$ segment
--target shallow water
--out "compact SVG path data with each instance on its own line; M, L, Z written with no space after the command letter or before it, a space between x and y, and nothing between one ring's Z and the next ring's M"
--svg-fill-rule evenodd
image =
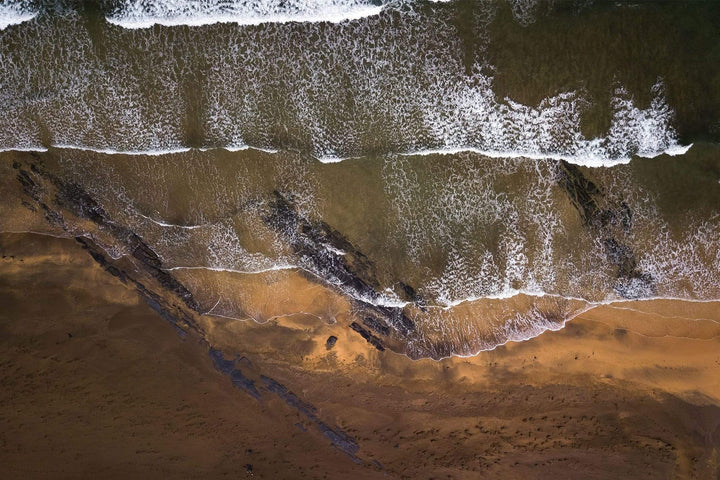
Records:
M256 320L289 313L276 305L306 281L334 291L306 307L325 322L338 320L333 312L350 311L348 319L375 317L375 332L387 337L387 346L414 356L466 355L555 328L599 302L662 297L703 301L720 298L720 22L717 2L573 2L511 1L295 2L143 1L118 2L4 2L0 11L0 142L4 195L0 231L40 230L55 234L90 236L115 257L130 254L125 243L48 193L59 184L86 192L113 223L133 231L157 253L165 269L190 289L205 314ZM45 216L18 182L18 168L32 169L48 205L63 217L62 224Z
M9 149L64 145L110 151L158 151L197 147L256 147L299 150L323 159L443 149L470 149L497 155L565 158L577 163L597 165L629 160L632 155L653 156L665 151L678 152L697 139L717 138L718 27L716 3L618 5L559 3L553 9L521 2L395 2L357 20L329 23L325 21L278 22L271 17L259 25L241 25L255 10L288 10L283 19L306 20L305 9L315 10L314 19L330 19L338 2L256 3L204 1L134 1L89 7L23 4L24 17L6 13L6 21L36 16L0 32L1 89L4 102L0 148ZM167 19L173 26L122 27L122 17L144 22Z

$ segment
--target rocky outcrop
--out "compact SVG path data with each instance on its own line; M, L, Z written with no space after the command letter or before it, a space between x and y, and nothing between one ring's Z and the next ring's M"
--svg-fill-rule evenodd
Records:
M95 261L109 273L119 279L124 283L134 285L137 292L142 299L162 318L172 325L181 338L185 338L190 330L201 332L195 321L185 310L171 303L164 297L154 292L143 284L132 274L120 269L110 260L105 255L104 250L87 238L78 236L74 238L91 256Z
M29 170L24 169L20 163L16 162L12 165L18 172L17 177L25 193L43 210L48 221L68 231L61 212L65 209L81 219L89 220L108 233L138 261L142 269L158 282L162 287L176 295L193 311L200 312L200 308L189 290L163 268L162 260L142 238L130 229L113 221L103 207L87 192L78 184L64 181L32 163ZM54 199L48 188L44 188L32 178L33 174L39 176L53 187ZM50 208L51 201L54 201L58 208Z
M261 394L257 389L254 381L244 375L242 371L236 367L236 362L231 360L226 360L220 350L211 347L209 350L209 354L216 369L223 374L229 376L233 385L237 388L244 391L258 401L261 401Z
M221 351L211 347L208 352L216 369L221 373L229 376L234 386L251 396L259 402L262 402L267 394L272 394L278 397L290 407L306 417L317 430L331 441L334 446L348 455L357 463L364 463L356 455L359 449L357 442L349 435L338 428L329 425L320 419L316 408L303 400L279 382L270 377L263 375L259 375L260 387L256 387L256 383L239 369L237 360L227 360ZM306 431L305 425L299 424L301 430Z
M370 344L380 351L384 351L385 348L379 338L374 335L360 325L356 322L352 322L350 328L357 332Z
M558 183L567 194L571 202L578 212L583 222L600 240L605 252L606 257L610 263L616 267L617 277L615 289L618 294L626 298L636 298L653 295L655 291L654 281L651 275L640 270L633 249L623 241L622 237L631 233L632 225L632 212L625 201L609 207L601 207L601 200L605 199L602 190L583 174L580 168L565 161L560 161L558 169Z
M169 322L184 340L190 333L197 334L193 338L209 348L209 355L216 369L223 374L228 376L235 387L261 402L267 394L273 394L283 400L285 404L302 414L337 448L345 453L356 463L364 463L356 454L359 449L357 442L342 430L321 420L315 407L304 401L282 384L269 377L262 375L253 367L251 376L241 369L238 360L227 360L221 351L211 346L205 338L205 334L193 318L194 313L202 313L189 290L164 269L162 260L142 238L130 229L114 222L102 206L78 184L65 182L33 163L28 168L17 162L12 165L17 171L17 178L23 192L27 196L26 207L35 212L42 211L48 222L62 229L70 235L75 231L70 222L71 216L94 223L103 233L107 233L128 251L134 262L130 263L122 259L113 259L90 237L75 235L75 240L102 268L125 284L133 286L140 297L162 318ZM327 241L347 248L349 244L342 243L342 237L332 232L326 232ZM359 269L365 271L370 266L359 253L355 258ZM327 340L330 349L337 340L335 336ZM255 384L259 377L261 385Z
M286 403L307 417L315 426L319 431L329 439L334 446L348 455L357 463L363 463L361 459L355 456L359 449L358 445L352 437L336 427L331 427L318 418L316 409L311 405L302 400L280 383L271 378L262 375L261 379L266 389L270 392L275 394Z
M172 292L184 301L187 306L196 312L200 312L199 306L193 298L192 293L164 269L160 258L143 239L130 229L112 221L104 209L86 192L77 184L63 182L51 176L58 190L56 196L58 204L68 209L80 218L88 219L112 234L115 239L132 253L133 258L139 261L143 268L164 288Z
M104 209L86 192L76 184L64 182L32 162L27 168L19 162L14 162L13 167L17 172L16 177L29 201L25 201L27 207L34 211L41 210L47 221L72 235L73 231L66 222L62 212L66 209L81 219L89 220L130 250L140 266L140 272L130 272L119 267L106 256L106 252L96 242L85 236L75 236L75 241L80 244L103 269L123 282L132 284L142 299L164 319L172 325L183 339L190 329L199 331L198 326L190 314L147 286L144 282L150 278L155 279L161 287L183 300L185 305L197 312L198 307L191 294L183 285L162 269L162 262L152 249L136 234L126 227L115 224ZM148 275L143 281L142 275Z
M415 329L415 325L401 307L380 305L382 287L377 278L375 267L370 259L359 250L341 234L322 221L312 221L300 214L291 198L275 190L268 214L263 217L264 222L281 235L290 245L304 267L329 286L349 295L358 308L362 313L363 323L382 335L387 336L392 329L402 335L410 335ZM415 303L419 308L424 308L424 304L412 287L404 283L400 283L402 289L399 293L406 301ZM372 345L380 344L380 340L376 339Z

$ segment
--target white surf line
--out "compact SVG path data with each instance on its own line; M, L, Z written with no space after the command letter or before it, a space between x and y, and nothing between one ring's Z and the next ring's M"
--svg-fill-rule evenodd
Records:
M244 318L240 317L236 317L214 313L207 313L202 315L205 315L223 318L231 320L243 321L252 321L260 325L263 325L273 320L281 318L285 318L294 316L299 315L305 315L314 317L323 322L323 318L322 316L303 311L298 311L300 312L296 312L285 314L277 315L270 317L265 320L261 320L253 316L249 315Z
M631 163L633 157L623 157L616 159L610 159L602 157L589 157L555 154L546 154L515 152L509 151L505 152L479 149L474 147L449 147L436 149L428 149L397 153L391 152L377 155L378 159L394 155L409 156L454 155L461 153L472 153L491 158L504 159L508 158L517 159L566 161L572 164L593 168L610 168L614 166L627 164ZM651 155L635 154L639 158L655 158L662 155L676 156L686 154L694 144L684 146L672 147L664 151ZM332 156L314 156L318 161L324 164L331 164L371 157L371 155L342 157Z
M437 361L453 357L464 358L468 358L476 356L485 351L491 351L510 342L517 342L528 341L538 337L548 331L559 331L565 328L568 322L592 310L601 306L608 306L611 308L623 308L612 306L612 303L620 303L638 301L650 301L661 300L684 301L700 303L715 303L720 302L720 299L704 300L686 299L675 297L654 297L650 298L627 300L613 300L606 302L588 303L587 307L572 315L562 321L561 325L557 328L550 327L542 329L542 331L535 335L530 335L524 338L517 338L509 339L501 343L490 348L482 348L473 354L466 355L454 354L438 359ZM675 338L685 338L698 341L713 340L720 337L712 337L708 339L701 339L690 337L682 337L678 336ZM632 330L627 330L634 334L644 336L648 338L661 338L664 336L650 336L639 333ZM587 319L588 320L606 324L598 320ZM400 354L408 358L413 359L406 354ZM664 335L668 337L673 337L670 335Z
M218 299L214 306L209 310L202 315L207 315L212 313L212 312L219 304L222 298L223 297L218 297Z
M324 164L329 164L338 163L349 160L356 160L363 159L368 157L368 155L364 155L344 157L340 157L332 155L324 155L322 156L314 156L318 161Z
M229 23L244 26L253 26L272 23L339 23L356 20L380 14L387 6L365 5L359 5L354 8L335 8L325 12L309 12L301 14L254 14L250 12L239 12L227 14L213 15L200 12L191 12L175 16L169 15L165 17L149 15L145 18L138 17L131 14L126 16L105 17L108 23L127 29L146 29L158 25L169 27L183 26L198 27L223 23Z
M178 154L193 151L205 152L223 150L234 153L240 151L253 150L265 153L272 154L282 153L281 150L267 148L263 147L245 146L209 147L182 147L162 149L136 150L119 150L107 148L97 148L78 145L62 144L58 144L47 147L0 147L0 153L7 152L32 152L43 153L47 152L51 149L83 151L109 155L146 156L157 156Z
M720 321L713 319L703 317L697 318L686 317L677 315L666 315L659 313L645 311L631 308L627 307L623 307L610 304L608 307L614 309L620 310L631 311L641 314L645 315L656 316L669 319L677 319L690 321L697 322L709 322L714 323L720 325Z
M557 293L540 292L520 290L515 290L512 294L508 295L504 294L490 295L483 297L473 297L452 302L449 306L444 306L440 305L431 307L447 309L466 302L472 302L487 299L508 299L520 295L543 298L545 296L583 302L595 306L610 306L613 308L623 308L621 307L614 307L615 304L648 301L646 302L659 301L676 301L698 303L715 303L720 302L720 298L702 299L687 298L683 297L661 296L634 298L611 298L600 300L591 300L580 297L575 297Z
M48 151L48 148L42 147L0 147L0 153L7 152L32 152L43 153Z
M281 265L250 271L241 270L219 267L191 266L178 266L163 269L166 271L189 270L203 270L250 275L282 270L299 270L307 273L317 278L326 284L340 288L342 294L361 302L379 306L394 307L403 308L413 302L378 302L374 300L356 295L343 289L343 284L339 282L335 283L323 277L317 273L297 265L288 264L286 265Z
M684 146L678 144L669 147L664 151L658 154L654 155L644 155L639 153L635 155L639 157L646 158L654 158L663 154L671 156L677 156L686 154L694 144L692 142L690 145Z
M163 269L166 271L198 270L203 270L228 273L233 273L251 275L265 273L273 271L290 270L300 269L302 268L294 265L280 265L256 270L248 270L248 271L218 267L188 266L178 266Z
M319 315L303 311L297 311L299 312L294 312L285 314L275 315L271 317L269 317L267 321L269 321L282 318L287 318L298 315L305 315L314 317L322 321L323 317Z
M279 153L281 150L268 148L251 146L249 145L243 144L241 145L234 145L219 147L202 147L196 148L196 150L204 152L216 150L225 150L231 152L235 152L249 150L255 150L271 154Z
M268 323L270 321L281 318L286 318L298 315L305 315L314 317L321 321L324 319L319 315L303 311L289 313L271 316L264 320L259 319L252 315L247 315L246 318L238 317L234 317L220 314L212 313L207 313L203 315L206 315L241 321L252 321L261 325Z
M245 319L239 317L235 317L212 313L215 308L219 305L222 300L222 297L219 297L217 301L213 307L201 315L206 315L238 320L242 321L251 320L257 323L262 324L275 319L289 317L297 315L305 315L314 317L322 321L323 317L319 315L315 314L309 312L301 311L278 315L273 316L264 321L261 321L252 316L249 316Z
M211 314L206 314L209 316L223 318L230 320L243 321L252 321L254 322L263 325L261 324L265 323L251 316L249 316L246 318L236 317L225 315L214 313L209 313Z
M616 304L643 301L675 301L701 303L713 303L720 302L720 298L716 299L697 299L677 297L664 297L660 296L639 298L635 299L615 298L596 301L583 298L565 295L558 293L539 292L530 290L512 290L496 294L480 297L472 297L453 301L448 304L426 304L422 307L445 310L449 310L464 303L469 303L486 300L508 300L520 295L538 298L548 297L581 302L593 308L599 306L612 306ZM242 270L219 267L191 266L180 266L165 268L166 271L187 270L203 270L250 275L282 270L301 270L319 279L327 284L342 288L343 283L333 283L319 274L298 265L286 264L255 270ZM342 293L356 300L378 306L385 306L402 308L415 303L410 301L388 302L377 303L371 299L352 294L351 292L343 291Z
M445 310L449 310L459 305L466 303L470 303L483 300L504 300L513 298L519 295L539 298L548 297L559 298L574 301L578 301L590 304L597 303L581 297L576 297L555 293L550 293L541 291L517 289L510 289L494 294L490 294L485 296L471 297L451 301L446 304L426 305L429 308L437 308Z
M192 149L189 147L181 147L161 149L155 149L130 151L118 150L110 148L98 148L65 144L57 144L50 147L54 149L87 151L109 155L158 156L185 153Z
M476 147L466 146L454 147L448 146L432 149L423 149L405 152L380 154L379 157L386 157L391 155L410 156L455 155L461 153L473 153L490 158L503 158L565 161L577 165L596 168L601 167L611 167L630 163L633 157L621 157L617 159L613 159L597 156L567 155L563 154L513 151L484 150ZM638 153L634 155L640 158L655 158L662 155L677 156L686 154L694 144L685 146L673 145L662 151L653 154L645 155ZM326 164L338 163L347 160L354 160L369 157L367 156L353 156L343 157L331 155L314 156L320 162Z
M627 303L647 301L660 301L664 300L671 301L677 301L697 303L715 303L720 302L720 298L702 299L697 299L681 297L663 296L655 296L651 297L634 298L617 298L605 300L596 303L599 305L611 305L619 303Z
M559 331L565 328L566 324L571 321L571 320L597 307L595 306L588 306L588 307L565 319L562 322L557 328L551 327L540 328L541 331L536 334L523 337L508 338L508 339L491 347L482 347L473 353L469 354L459 354L455 353L436 359L429 357L422 357L415 359L404 353L396 352L389 350L392 353L403 356L413 361L429 360L439 362L446 359L455 357L460 358L469 358L478 356L482 352L492 351L511 342L516 343L528 341L538 337L543 334L549 331Z
M180 266L165 268L164 271L189 270L204 270L220 272L243 274L249 275L265 273L272 271L287 270L299 270L307 273L317 278L326 284L340 288L342 294L361 302L381 307L381 306L403 308L413 302L399 302L387 301L389 302L378 301L356 295L351 292L345 290L342 283L335 283L323 277L317 273L300 266L288 264L289 265L282 265L251 271L233 269L218 267L190 266Z
M171 224L156 220L139 212L136 210L137 215L148 220L157 225L168 228L176 228L192 230L202 228L214 225L211 223L195 225L185 225Z
M236 320L239 322L243 322L252 321L261 325L265 322L262 322L256 318L251 316L244 317L233 317L229 315L224 315L220 313L204 313L200 315L206 315L212 317L225 318L229 320Z
M473 147L444 147L436 149L427 149L405 152L388 152L375 155L360 155L344 157L328 155L310 155L322 164L329 164L340 163L347 160L357 160L376 157L383 158L395 155L409 156L453 155L461 153L473 153L490 158L508 158L517 159L566 161L573 164L593 168L610 168L614 166L629 164L634 157L622 157L618 159L609 159L602 157L587 157L557 154L546 154L508 151L504 152L500 151L485 150ZM84 146L63 144L46 147L16 147L0 148L0 152L34 152L43 153L53 149L85 151L109 155L146 156L158 156L185 153L192 151L207 152L222 150L233 152L252 150L269 154L290 153L298 153L294 150L283 150L245 145L214 147L182 147L152 150L119 150L107 148L96 148ZM670 147L664 151L650 155L635 154L636 158L655 158L662 155L676 156L685 154L693 147L695 143L685 146L678 145Z
M453 155L460 153L474 153L491 158L522 158L534 160L547 160L566 161L573 164L589 167L612 167L618 165L627 164L632 161L632 157L621 157L617 159L609 159L604 157L592 156L568 155L552 153L545 154L534 152L501 151L487 150L467 146L469 147L444 147L436 149L426 149L401 153L398 155L405 156ZM647 155L635 154L640 158L655 158L664 154L671 156L676 156L686 154L694 144L686 146L675 145L655 154Z

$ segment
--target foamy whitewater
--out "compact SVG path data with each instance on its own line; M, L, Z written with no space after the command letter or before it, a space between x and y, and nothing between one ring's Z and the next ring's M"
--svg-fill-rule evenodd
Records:
M132 257L134 250L107 228L96 228L53 196L57 183L31 190L11 167L15 161L36 162L101 205L110 220L140 237L208 315L262 321L302 281L358 311L387 317L396 350L415 356L466 355L563 327L568 319L599 304L661 297L703 302L720 298L720 197L716 145L716 92L694 90L681 49L640 21L651 14L653 25L674 25L673 11L662 17L664 8L572 2L574 11L553 10L555 3L536 0L484 0L479 2L340 0L114 0L105 2L2 2L0 21L0 152L10 173L0 180L5 191L38 194L61 216L43 215L43 207L17 203L20 215L0 203L0 231L20 231L28 217L37 217L27 230L38 231L50 219L63 218L65 235L91 238L113 258ZM648 38L647 45L629 40L617 49L604 48L616 32ZM393 323L402 311L417 327L411 334ZM607 23L606 13L619 8L628 24ZM551 15L564 22L575 43L567 44ZM333 319L338 305L327 305L327 321Z
M36 17L37 12L32 10L28 2L22 1L17 1L15 2L5 2L0 5L0 31L1 31L12 25L14 25L29 21Z
M629 165L593 170L593 180L606 193L602 208L625 204L633 216L631 233L616 232L616 241L633 251L639 269L653 279L653 292L619 290L616 267L595 231L577 223L576 213L557 184L557 160L487 159L468 152L445 158L392 156L366 170L366 174L381 181L382 193L338 164L335 172L303 155L280 152L258 159L243 152L228 152L220 158L215 151L193 151L149 158L63 150L52 152L54 168L63 179L88 192L115 223L131 229L161 258L164 268L189 289L205 314L231 319L267 320L267 312L247 295L266 295L281 304L289 281L298 274L362 305L404 309L417 329L403 341L402 352L412 356L471 355L507 342L531 339L544 331L562 328L569 319L598 305L637 299L666 298L700 301L720 299L717 274L720 269L720 217L691 217L671 225L658 207L654 192L648 190ZM299 215L312 221L322 220L347 233L343 218L363 226L348 238L374 262L381 283L371 296L336 277L332 265L349 254L343 249L320 243L318 253L324 260L319 265L306 253L288 247L289 238L266 225L273 206L267 183L294 199ZM85 236L103 246L112 258L134 255L105 229L88 229L88 222L75 222L72 211L63 214L68 236ZM346 195L358 196L358 189L385 207L364 212L341 200ZM405 300L399 282L410 282L422 301ZM338 218L332 209L343 204L346 214ZM380 229L384 234L366 236L365 229ZM182 199L189 206L181 209L170 198Z
M217 23L235 23L241 25L258 25L264 23L309 22L327 22L334 23L358 19L378 14L387 7L412 3L407 0L295 0L288 1L274 0L256 0L252 1L234 0L124 0L107 18L108 22L129 29L149 28L154 25L175 26L194 26L211 25ZM539 0L508 0L515 18L519 23L526 25L534 21ZM434 3L447 3L453 0L429 0Z
M588 166L609 166L627 162L634 156L653 157L664 153L681 154L689 147L678 144L673 110L667 102L662 78L646 88L652 92L652 103L641 107L621 84L615 85L609 107L612 112L610 127L602 137L589 138L581 131L584 114L593 101L581 92L569 91L546 98L535 106L496 96L491 65L478 63L469 74L458 52L462 49L454 27L440 15L425 16L409 11L402 17L384 13L355 22L339 24L270 24L258 30L229 25L205 35L202 30L135 30L107 32L117 38L98 49L79 14L65 13L60 19L49 16L17 33L16 48L8 49L5 38L0 38L0 94L6 107L0 113L0 150L41 150L51 146L92 150L97 152L157 155L194 149L233 149L249 147L269 151L288 149L306 152L327 163L374 154L417 154L470 151L493 157L553 158ZM234 3L132 2L121 5L128 18L153 18L152 11L170 18L205 18L206 13L237 8ZM202 78L202 85L193 85L195 77ZM262 3L263 8L273 10L273 4ZM201 98L188 94L200 90ZM177 52L185 59L178 64ZM242 4L252 10L254 4Z
M260 0L242 1L192 0L127 0L117 10L107 17L108 22L130 29L148 28L154 25L176 26L180 25L197 26L218 23L235 23L241 25L257 25L262 23L309 22L341 22L376 15L382 10L383 6L370 1L356 0Z

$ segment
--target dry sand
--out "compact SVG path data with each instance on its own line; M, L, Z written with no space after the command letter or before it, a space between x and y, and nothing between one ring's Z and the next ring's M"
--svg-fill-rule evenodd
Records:
M264 324L203 315L196 319L205 339L193 331L184 338L141 299L134 287L105 272L75 241L31 234L0 234L0 363L0 460L4 478L249 478L247 464L256 478L560 479L625 478L720 478L720 304L671 301L637 301L594 308L571 321L564 329L467 358L414 361L389 351L379 352L348 327L348 307L332 293L299 277L287 279L297 294L279 306L267 298L257 300ZM231 384L231 379L215 369L208 353L208 342L230 358L237 354L243 373L260 388L263 376L273 378L316 409L315 420L281 397L264 393L259 401ZM345 431L358 443L357 463L321 433L317 422ZM331 334L338 339L333 349L325 346ZM284 316L293 309L309 313Z

